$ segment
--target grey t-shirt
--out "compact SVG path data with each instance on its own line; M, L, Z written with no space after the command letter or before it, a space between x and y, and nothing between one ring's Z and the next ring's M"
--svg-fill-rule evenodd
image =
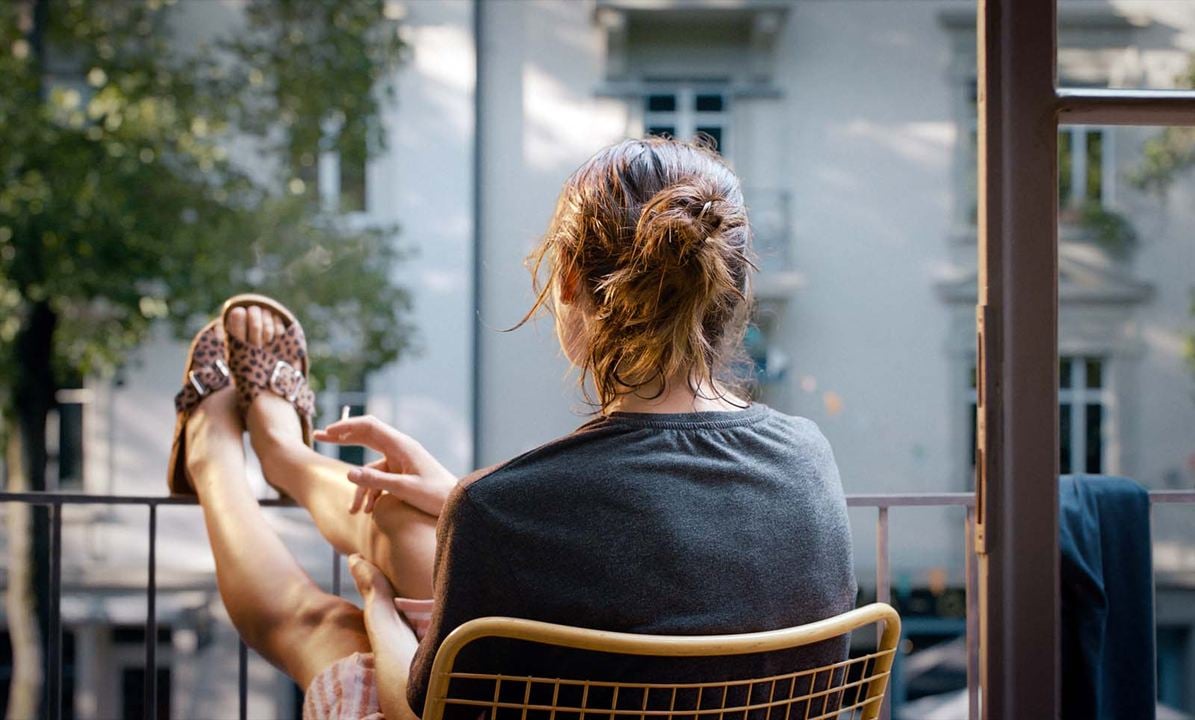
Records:
M836 615L854 607L856 594L851 539L842 487L830 446L814 422L755 404L742 411L665 414L612 413L586 423L571 434L462 480L447 502L438 527L434 618L412 665L408 701L421 714L434 654L448 633L470 619L487 616L511 616L599 629L656 634L707 634L753 632L793 626ZM710 669L690 659L671 666L586 653L570 653L497 641L458 657L458 666L501 666L508 674L565 677L577 672L643 680L682 682ZM727 678L791 671L793 662L817 664L844 659L846 641L826 643L794 656L742 656L733 667L718 667Z

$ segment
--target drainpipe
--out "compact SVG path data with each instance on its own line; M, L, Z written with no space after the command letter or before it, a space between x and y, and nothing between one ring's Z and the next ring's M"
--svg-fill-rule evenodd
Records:
M483 356L482 349L482 322L481 309L483 282L482 274L483 210L483 151L482 114L484 46L483 40L484 0L473 0L473 35L475 59L474 112L472 167L472 276L471 369L471 447L470 468L477 468L480 462L482 431L482 402L481 389Z

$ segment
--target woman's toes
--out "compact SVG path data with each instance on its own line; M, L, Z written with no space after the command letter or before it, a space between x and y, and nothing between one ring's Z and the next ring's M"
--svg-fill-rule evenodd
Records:
M248 307L248 341L251 345L258 346L262 346L262 336L263 326L262 317L263 315L261 306L256 305Z
M243 342L247 339L247 313L245 308L241 307L237 307L229 310L227 321L227 330L230 335Z
M263 328L262 333L264 344L268 344L272 342L276 333L275 320L275 316L269 312L263 313L262 322Z

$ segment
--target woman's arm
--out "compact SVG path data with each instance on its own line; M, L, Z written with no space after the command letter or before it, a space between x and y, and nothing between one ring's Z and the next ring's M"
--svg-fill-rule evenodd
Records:
M395 607L395 594L389 582L378 568L362 558L358 553L349 557L349 566L364 603L365 624L374 656L375 674L379 703L383 714L390 720L418 720L418 715L409 706L407 700L410 667L418 646L418 641L413 631L399 615Z

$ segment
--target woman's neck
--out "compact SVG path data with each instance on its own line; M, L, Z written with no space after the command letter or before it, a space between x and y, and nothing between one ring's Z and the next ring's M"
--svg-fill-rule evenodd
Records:
M658 385L641 388L638 392L628 392L619 395L615 401L607 408L606 412L661 413L682 413L720 411L737 411L745 409L749 402L729 392L718 384L702 383L695 387L681 379L667 381L664 391L656 396L659 389Z

